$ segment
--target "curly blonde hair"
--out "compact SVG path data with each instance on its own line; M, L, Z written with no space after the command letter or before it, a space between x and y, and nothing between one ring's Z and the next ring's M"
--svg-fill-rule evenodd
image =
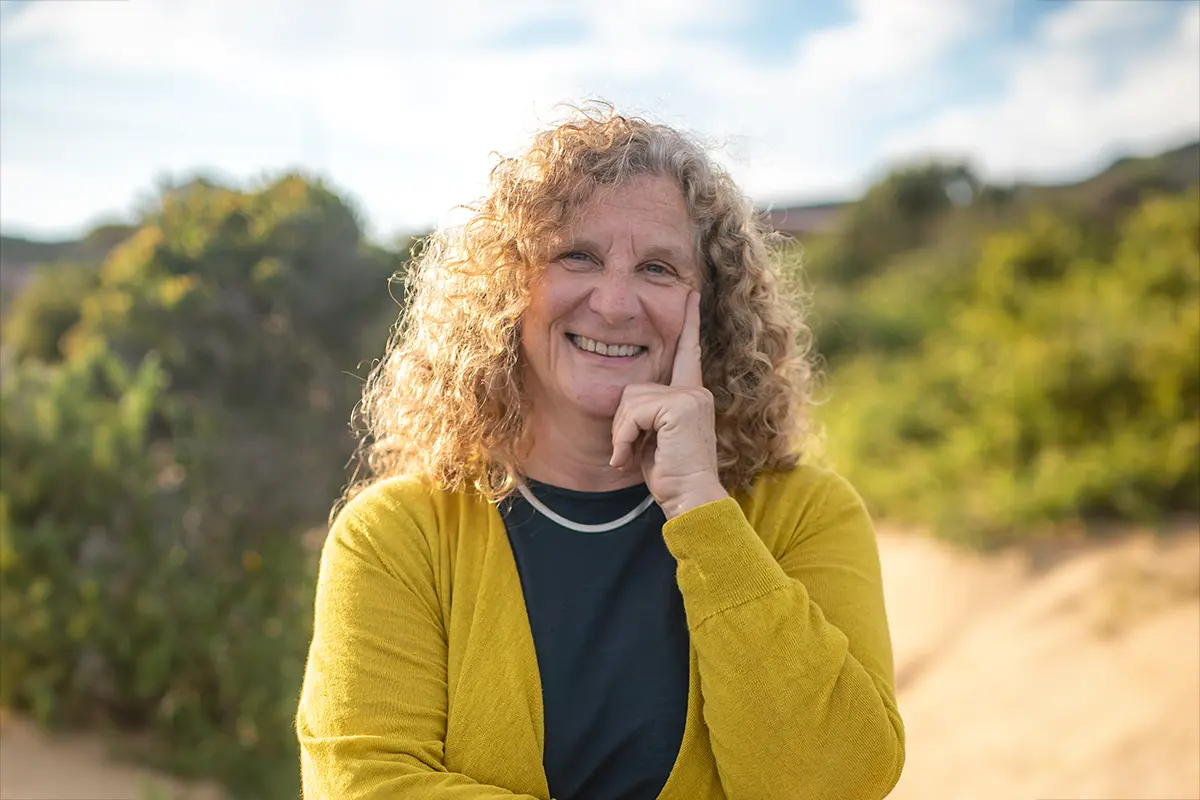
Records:
M463 226L431 234L415 252L407 274L407 302L381 361L370 371L356 415L359 430L358 469L343 498L344 502L376 482L402 474L418 475L449 491L468 485L495 502L514 490L528 401L523 391L520 328L532 284L582 206L596 191L644 175L664 176L679 186L693 222L705 272L701 306L704 385L713 393L719 474L727 491L748 490L759 471L791 468L815 438L808 413L816 371L811 352L812 333L802 320L800 292L787 292L775 263L776 240L727 173L716 165L699 145L676 129L621 115L603 103L573 109L566 121L536 135L525 154L500 160L490 174L490 190Z

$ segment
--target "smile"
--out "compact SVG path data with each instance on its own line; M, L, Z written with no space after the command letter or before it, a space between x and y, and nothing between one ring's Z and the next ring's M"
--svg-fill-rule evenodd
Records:
M572 341L576 348L584 351L612 358L622 358L635 357L647 349L643 345L608 344L585 337L573 334L567 334L568 338Z

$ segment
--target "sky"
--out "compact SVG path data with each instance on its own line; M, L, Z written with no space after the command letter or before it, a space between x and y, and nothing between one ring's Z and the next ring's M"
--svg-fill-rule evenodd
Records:
M563 116L562 104L602 98L623 112L684 128L706 144L752 199L764 206L851 198L895 164L931 157L964 158L988 181L1065 181L1088 175L1121 155L1147 155L1200 138L1200 0L444 0L0 0L0 231L37 238L76 237L96 223L129 217L163 182L203 174L242 188L294 168L321 176L359 208L373 237L385 239L459 221L459 206L479 198L498 155L515 155L534 132Z

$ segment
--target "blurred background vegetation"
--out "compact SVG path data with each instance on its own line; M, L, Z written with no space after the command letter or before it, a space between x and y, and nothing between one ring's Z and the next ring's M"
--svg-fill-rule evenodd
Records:
M4 237L0 408L0 704L54 726L106 726L143 733L137 756L184 775L217 777L238 797L294 797L299 793L293 719L309 634L315 561L330 506L345 481L353 443L348 423L370 361L380 355L403 298L402 276L412 239L381 245L366 240L358 212L318 180L288 173L245 192L199 180L165 187L135 224L102 226L78 241L47 243ZM1122 160L1088 181L1069 186L986 186L966 164L933 162L896 167L856 202L820 206L821 224L798 229L782 255L811 293L811 321L827 372L818 414L827 431L826 459L856 485L876 515L980 548L1123 521L1153 524L1200 511L1200 142L1153 158Z

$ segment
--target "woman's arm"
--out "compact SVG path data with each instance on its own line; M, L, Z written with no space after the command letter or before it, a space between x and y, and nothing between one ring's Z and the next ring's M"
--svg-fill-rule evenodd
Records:
M729 799L846 797L861 800L885 797L897 783L906 757L903 725L895 701L891 645L885 612L877 544L870 519L858 495L840 476L825 472L824 486L815 491L799 529L779 532L789 544L776 562L733 498L705 504L667 522L663 535L679 563L678 578L698 659L705 718L722 784ZM783 495L765 502L798 503L792 480L775 486Z
M445 770L444 753L447 707L447 643L436 591L429 545L411 520L375 498L362 498L341 512L322 550L315 606L315 625L297 717L304 800L365 800L369 798L456 798L460 800L540 800L531 795L521 795Z

